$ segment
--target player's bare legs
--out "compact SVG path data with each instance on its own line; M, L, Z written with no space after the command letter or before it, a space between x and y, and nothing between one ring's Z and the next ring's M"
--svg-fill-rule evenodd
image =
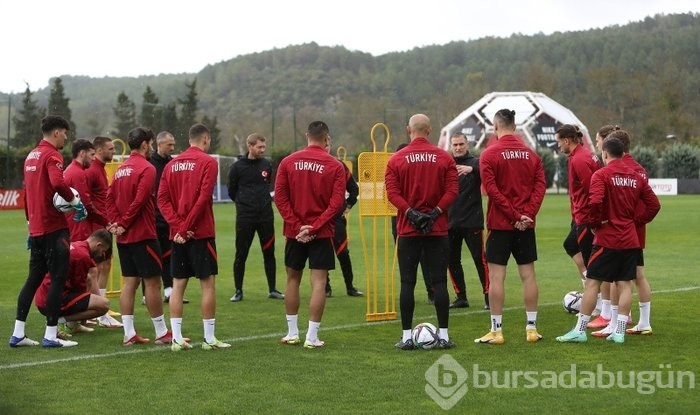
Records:
M328 271L326 270L310 269L310 277L312 290L310 302L310 320L316 322L321 322L326 302L325 287Z
M296 345L300 343L298 325L298 312L300 304L300 284L303 272L303 270L295 270L289 267L286 267L287 276L286 285L284 296L284 300L287 324L288 324L288 331L286 336L281 339L282 344ZM325 296L325 279L324 281L324 298Z

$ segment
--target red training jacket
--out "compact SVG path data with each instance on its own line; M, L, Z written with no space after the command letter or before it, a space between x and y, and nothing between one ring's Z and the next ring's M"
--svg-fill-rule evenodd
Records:
M570 154L568 160L568 189L573 220L578 225L586 225L591 223L590 210L588 203L589 195L590 180L594 172L603 167L596 154L579 144Z
M302 225L312 225L311 234L315 235L320 238L329 238L334 236L334 218L343 208L345 200L346 178L345 170L341 162L331 155L323 148L317 145L310 145L306 148L298 151L284 158L280 163L276 176L274 201L284 221L283 233L286 238L295 238L300 231Z
M65 183L63 175L63 158L60 152L48 141L42 139L37 146L28 155L25 160L24 167L25 201L25 212L26 218L29 223L29 235L34 237L48 234L68 227L65 214L57 210L53 205L53 196L57 191L66 201L72 201L74 196L69 186Z
M541 158L518 137L514 135L504 135L481 153L480 158L480 171L483 185L488 196L486 225L488 230L514 230L514 223L520 220L521 215L526 215L534 221L543 201L546 190L544 170ZM536 227L534 222L531 227Z
M621 159L611 161L604 167L594 173L591 180L590 193L590 204L593 221L592 225L595 230L593 244L612 249L632 249L641 247L636 231L636 225L649 223L656 215L660 209L660 202L645 179L630 168ZM639 201L643 201L643 208L639 209Z
M91 207L86 206L89 214L86 220L90 222L93 230L106 227L109 222L107 218L107 201L108 181L104 163L100 160L95 158L85 172L91 200Z
M648 174L645 168L638 163L629 153L625 153L622 158L623 163L629 167L638 174L648 183L649 179ZM640 246L643 250L645 248L646 232L646 225L644 224L637 223L636 229L638 238L639 240ZM641 211L644 207L644 202L640 200L637 206L637 211Z
M93 213L91 198L84 167L80 162L73 160L63 173L66 184L78 191L82 202L88 213L88 219ZM87 219L77 223L72 220L76 212L72 212L67 215L71 242L85 240L92 232L92 227Z
M198 147L192 146L166 164L161 177L158 192L158 208L163 216L170 226L170 240L178 233L187 240L187 231L195 232L191 239L205 239L215 237L215 225L213 211L213 192L218 176L218 164L215 159Z
M439 207L443 212L435 221L431 233L425 236L443 236L448 234L448 209L456 200L459 190L459 184L455 161L451 155L433 144L423 137L416 137L408 145L393 155L388 161L385 173L385 183L388 200L397 208L397 236L424 236L411 225L406 217L406 209L413 208L424 213L430 213L435 207Z
M84 241L71 242L69 253L69 268L63 293L63 296L71 292L75 292L82 293L87 291L87 279L88 271L93 267L98 266L91 257L88 242ZM46 307L46 302L51 283L51 276L47 273L35 294L34 300L37 307Z
M107 193L107 205L109 221L125 228L125 233L117 237L117 242L124 244L156 239L155 218L155 167L142 155L133 150L129 158L119 167L115 173L113 181Z

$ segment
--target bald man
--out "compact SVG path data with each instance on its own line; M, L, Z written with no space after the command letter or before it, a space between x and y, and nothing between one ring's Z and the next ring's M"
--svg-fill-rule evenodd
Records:
M406 130L412 142L389 158L385 174L385 180L388 199L397 209L397 251L401 283L400 301L402 337L395 347L401 350L411 350L416 347L411 338L412 322L415 305L414 293L420 259L424 258L426 278L431 283L438 324L439 348L449 349L455 346L448 336L449 301L446 285L449 247L447 210L454 202L458 194L458 179L455 161L450 154L428 141L431 130L430 119L424 114L415 114L410 119Z

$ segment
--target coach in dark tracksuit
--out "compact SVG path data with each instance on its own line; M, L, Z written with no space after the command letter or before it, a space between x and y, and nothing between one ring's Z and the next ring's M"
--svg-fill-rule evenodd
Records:
M454 134L451 138L451 149L457 167L459 182L459 192L455 203L449 207L448 214L449 221L448 228L449 249L450 253L448 268L457 297L450 307L455 308L469 307L467 296L464 272L461 261L462 241L466 242L476 268L481 283L485 301L485 308L488 308L488 288L489 284L488 271L484 251L483 231L484 225L484 218L481 193L481 180L479 170L479 160L468 152L468 142L466 137L462 132Z
M233 266L234 283L236 291L230 300L236 302L243 300L243 282L245 270L245 265L254 236L257 231L263 255L265 272L269 291L268 298L277 299L285 298L276 288L276 263L274 251L274 219L272 207L272 198L270 194L273 174L271 162L263 157L266 148L265 137L259 134L251 134L246 139L248 152L245 156L233 164L229 172L228 183L228 192L230 197L236 204L236 222L235 255Z
M333 242L337 258L340 264L346 288L347 295L356 297L364 294L355 288L353 284L354 277L348 244L347 229L347 220L346 216L351 208L356 204L359 193L359 189L358 185L347 166L343 163L347 179L346 184L347 197L343 208L334 219L335 227L335 233L333 238ZM332 293L329 276L327 277L326 290L326 296L330 297Z

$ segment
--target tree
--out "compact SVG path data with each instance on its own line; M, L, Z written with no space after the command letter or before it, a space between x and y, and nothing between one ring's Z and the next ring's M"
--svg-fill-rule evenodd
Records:
M159 99L158 97L148 85L143 95L143 101L140 118L139 119L139 124L143 126L147 126L157 134L159 132L163 130L163 119L164 111L161 105L159 105Z
M48 106L48 113L52 115L59 115L68 121L70 126L69 138L75 138L77 133L75 124L72 120L72 112L69 106L70 99L65 96L61 78L55 78L50 91Z
M201 122L208 127L210 131L211 143L209 153L216 153L220 145L220 135L221 131L218 127L218 122L217 117L210 119L206 116L204 116Z
M46 114L45 108L38 106L37 102L31 98L33 95L28 84L22 100L22 105L17 112L18 115L13 116L13 121L15 129L15 147L32 147L42 138L41 125L41 120Z
M113 107L113 110L117 120L116 128L114 134L117 138L124 139L128 138L128 132L136 126L135 106L134 102L130 100L123 90L118 96L117 101L117 106Z
M198 106L198 101L196 89L196 79L190 83L185 83L188 91L184 99L178 98L177 102L181 105L180 115L178 119L178 129L177 134L182 137L188 137L190 127L197 122L196 118L196 114ZM185 148L183 140L177 141L183 145L179 148Z

